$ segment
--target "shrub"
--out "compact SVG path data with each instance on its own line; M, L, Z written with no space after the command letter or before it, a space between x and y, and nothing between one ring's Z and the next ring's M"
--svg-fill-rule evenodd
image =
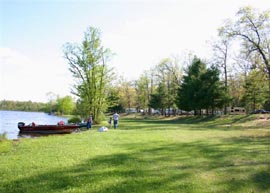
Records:
M73 116L75 117L70 117L72 118L68 119L68 123L81 123L81 118L80 118L76 116Z

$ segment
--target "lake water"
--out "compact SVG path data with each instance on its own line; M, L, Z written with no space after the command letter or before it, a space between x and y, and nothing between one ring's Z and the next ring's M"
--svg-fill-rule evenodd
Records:
M47 113L36 112L32 112L12 111L1 111L0 109L0 134L6 133L7 138L10 139L16 139L21 137L23 137L19 135L19 130L17 126L18 122L23 122L27 124L34 122L37 124L56 124L60 121L62 121L67 122L67 118L63 117L56 116L45 114ZM28 136L23 136L26 137L30 137Z

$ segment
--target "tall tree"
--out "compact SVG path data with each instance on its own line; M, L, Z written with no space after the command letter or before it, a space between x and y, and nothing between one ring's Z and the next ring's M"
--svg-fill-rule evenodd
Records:
M158 86L158 89L156 89L156 92L161 92L156 94L159 94L161 98L162 96L162 103L164 104L164 108L168 110L173 110L175 114L177 106L176 104L177 92L181 78L182 75L179 63L177 62L179 61L177 57L172 57L174 58L166 58L162 60L161 61L156 67L156 74ZM171 113L170 111L169 116Z
M240 8L236 15L238 20L232 21L228 20L226 24L220 29L220 33L229 36L227 37L232 37L239 38L242 42L242 49L245 49L248 54L257 53L261 58L263 62L264 66L264 72L266 73L268 82L268 101L270 101L270 35L269 37L270 29L270 12L268 11L261 12L261 13L254 9L250 7L244 7Z
M256 110L254 109L258 107L262 108L263 104L267 99L267 76L265 72L263 70L263 66L261 58L258 53L254 52L254 53L249 54L245 48L243 51L242 49L235 59L237 65L236 67L238 73L237 75L243 79L240 83L240 88L237 90L240 95L239 96L239 100L240 98L241 105L245 106L247 112Z
M118 92L120 97L119 104L120 105L125 109L129 109L136 107L135 98L135 87L133 81L128 81L126 80L122 77L121 76L119 81L118 88Z
M205 64L201 62L201 60L195 57L192 63L188 68L186 74L183 78L183 81L180 87L178 94L178 106L180 109L189 111L194 110L195 114L197 114L197 110L201 110L201 101L200 90L202 87L202 83L200 79L201 74L205 72L206 70L206 66Z
M262 73L263 72L257 69L253 69L249 74L246 79L244 87L245 89L245 93L243 98L246 104L247 110L249 110L254 111L255 109L262 108L264 104L264 100L266 99L266 95L267 85L265 79L265 77L266 75Z
M140 76L139 81L138 79L135 83L136 95L136 103L137 108L142 109L145 111L147 111L148 110L149 98L151 90L151 81L147 75L147 73L144 73L144 74Z
M72 93L80 98L80 104L83 104L88 110L85 115L85 116L89 116L91 113L95 122L99 122L101 118L102 112L105 111L107 106L106 101L106 90L109 80L109 75L110 71L107 63L110 58L111 54L109 49L106 49L102 46L100 36L100 32L97 28L89 27L86 31L84 35L83 41L79 44L75 43L66 43L64 49L64 55L67 60L69 64L69 69L73 76L75 80L75 84Z
M220 39L217 41L213 43L214 58L214 62L216 65L221 71L223 76L222 77L222 78L224 82L224 92L227 93L228 93L228 56L229 52L230 42L229 38L223 37L225 36L220 35ZM225 102L224 110L224 114L227 114L227 105Z
M178 91L178 108L189 111L194 110L195 115L203 109L207 109L205 110L211 109L213 114L215 107L221 107L224 103L226 98L224 92L224 86L222 86L219 77L219 72L217 68L213 66L210 68L206 68L206 64L199 59L195 57L192 64L188 68L186 74L183 78L183 81Z

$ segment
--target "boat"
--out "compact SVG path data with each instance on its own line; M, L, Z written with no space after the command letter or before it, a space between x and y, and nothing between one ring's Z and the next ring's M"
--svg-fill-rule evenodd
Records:
M33 122L26 126L24 122L20 122L18 123L18 127L21 133L30 133L49 134L62 134L71 133L78 130L80 126L75 124L64 124L63 120L57 123L59 124L53 125L40 125L36 124Z

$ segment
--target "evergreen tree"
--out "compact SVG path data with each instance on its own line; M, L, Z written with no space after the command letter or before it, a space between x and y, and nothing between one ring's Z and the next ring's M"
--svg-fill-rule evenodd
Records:
M221 108L225 103L227 98L224 91L225 91L224 86L219 79L219 71L216 67L212 66L207 69L205 64L199 58L194 58L193 62L188 68L186 74L183 78L183 81L178 91L178 107L183 110L190 111L194 109L195 115L203 109L207 110L211 109L212 114L214 109L218 107Z
M201 73L205 72L206 70L206 66L205 64L201 62L201 60L195 57L192 63L188 68L186 73L188 73L183 77L183 81L179 89L178 96L178 107L183 110L189 111L194 110L195 114L197 114L197 110L201 109L202 105L202 101L201 103L202 97L201 89L202 87L202 83L200 79Z

